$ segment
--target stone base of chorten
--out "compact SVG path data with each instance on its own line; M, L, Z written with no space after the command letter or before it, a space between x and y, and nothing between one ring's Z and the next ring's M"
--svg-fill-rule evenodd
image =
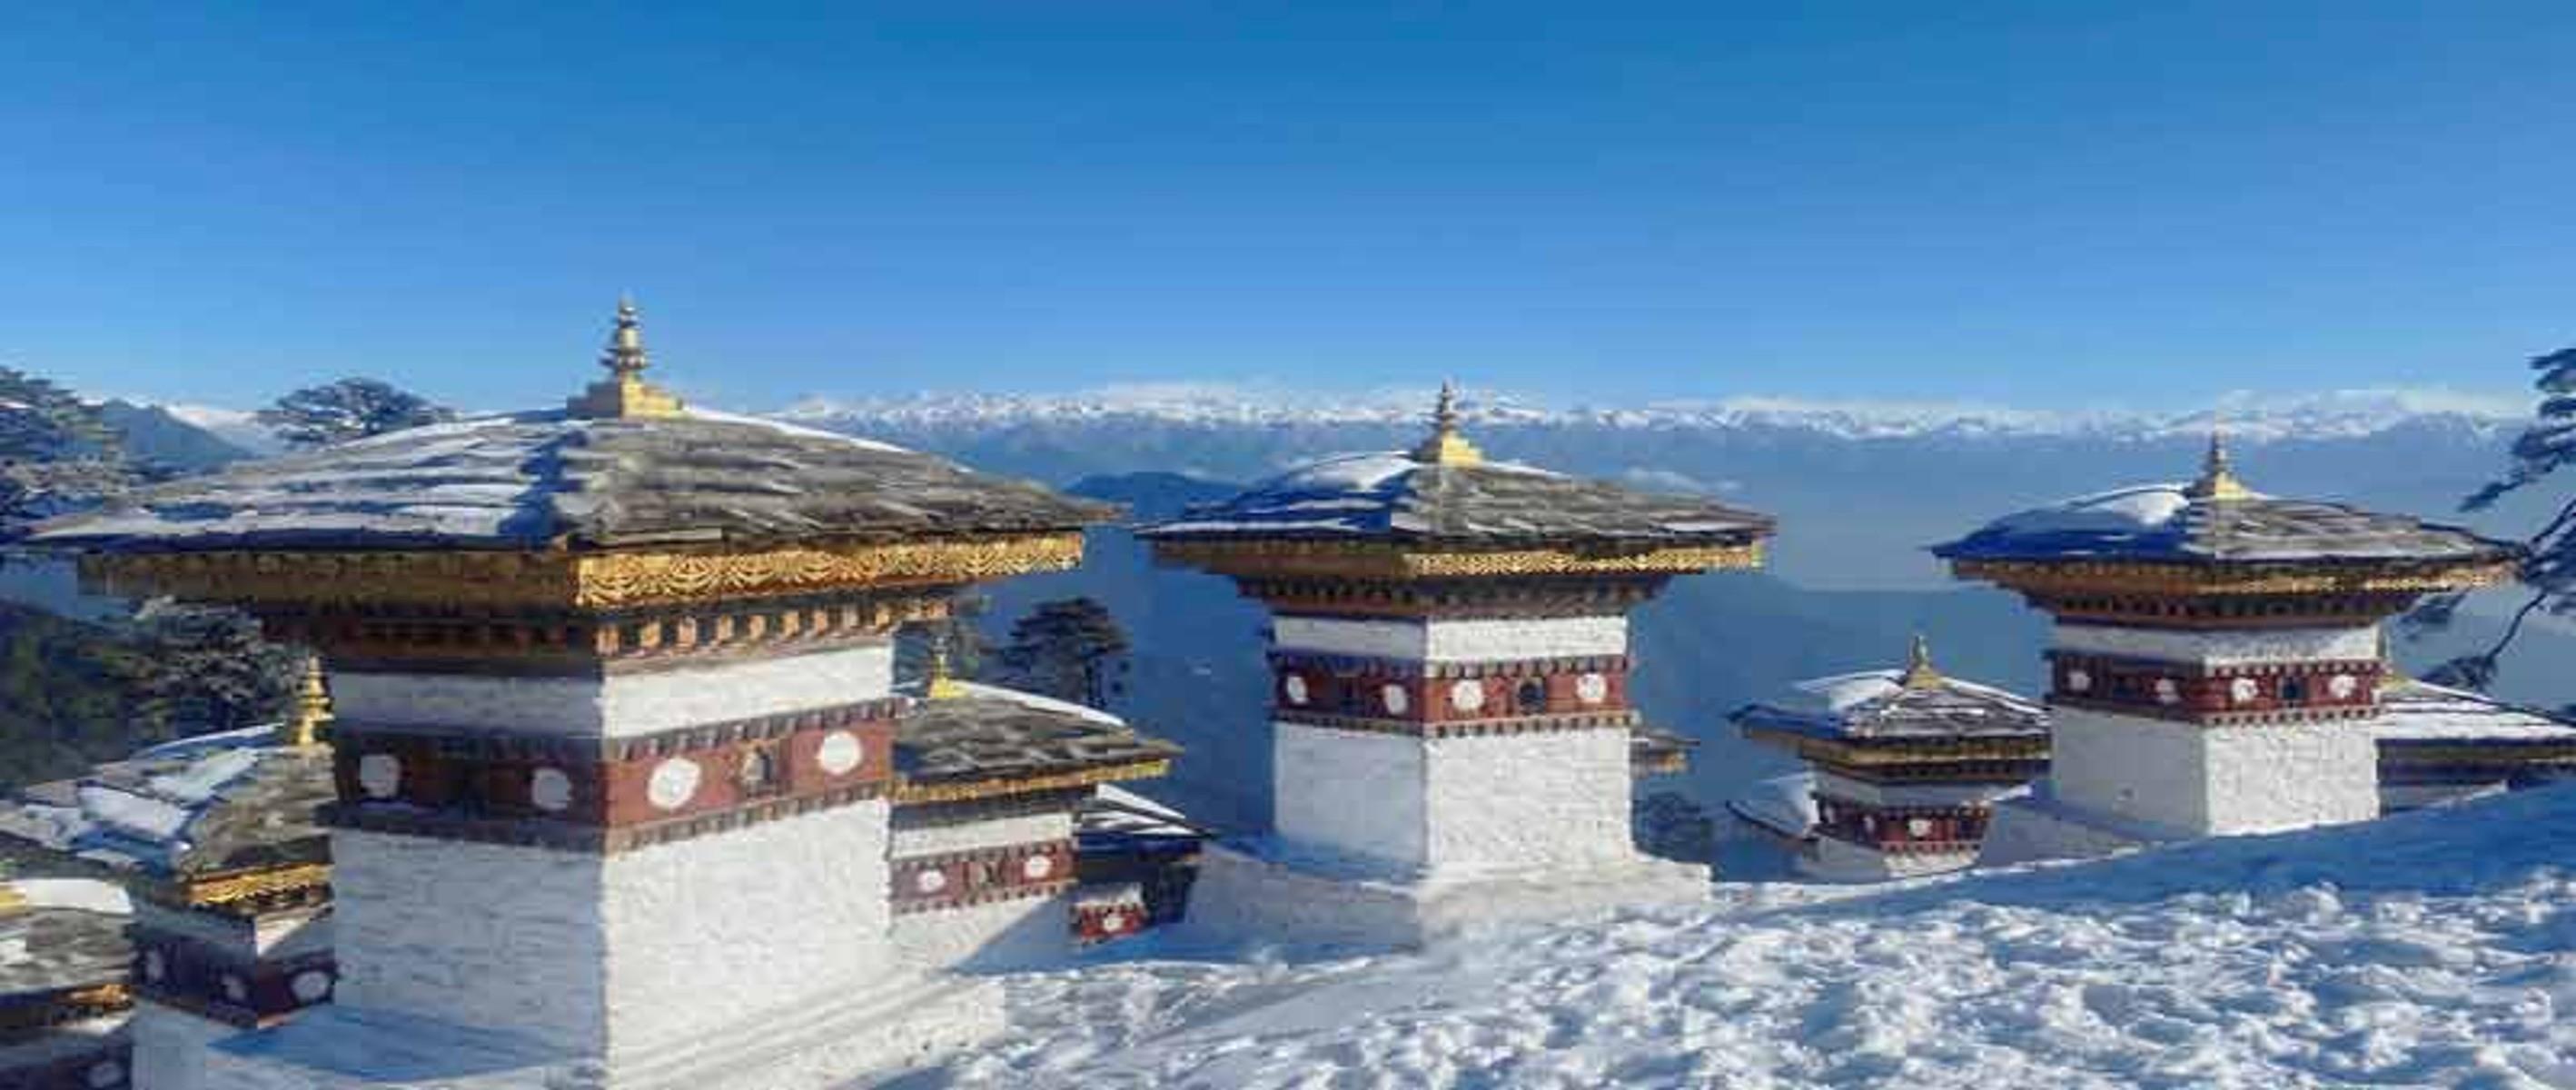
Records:
M785 1018L610 1058L565 1055L508 1034L350 1008L324 1008L276 1030L246 1033L214 1043L205 1051L205 1090L826 1090L870 1086L996 1036L1005 1028L1001 992L994 982L925 977L906 986L897 980L853 985L845 999Z
M1186 920L1178 935L1183 942L1224 946L1269 945L1363 949L1413 949L1479 930L1572 921L1624 906L1700 902L1710 897L1712 875L1709 867L1640 856L1585 865L1510 872L1391 875L1358 863L1299 853L1273 840L1255 839L1213 846L1203 853Z
M2046 861L2099 858L2185 837L2114 817L2069 806L2040 792L2029 796L1997 802L1975 862L1980 868Z
M1817 837L1794 858L1793 867L1801 876L1825 882L1846 883L1873 883L1957 871L1974 865L1979 857L1974 850L1895 852L1877 850L1827 837Z

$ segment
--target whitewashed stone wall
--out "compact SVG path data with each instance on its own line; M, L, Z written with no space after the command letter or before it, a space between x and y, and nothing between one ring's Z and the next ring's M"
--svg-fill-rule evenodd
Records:
M1070 812L1047 813L994 818L951 824L897 829L893 835L892 855L896 860L924 855L1063 840L1074 835L1074 819Z
M1550 868L1578 868L1633 858L1628 733L1620 730L1581 730L1491 737L1440 739L1426 743L1426 862L1439 874Z
M204 1084L207 1049L212 1043L242 1033L239 1028L146 1000L136 1005L134 1017L128 1024L133 1047L131 1076L134 1090L199 1090Z
M601 909L605 886L600 858L573 853L342 830L333 832L333 883L341 978L335 1002L463 1025L503 1027L570 1052L600 1052L607 1046L607 954Z
M892 935L896 950L907 966L924 972L957 969L978 972L1003 971L1059 964L1073 952L1071 894L1057 894L957 908L904 914L895 918Z
M488 726L586 736L630 736L695 725L821 708L884 697L892 692L892 646L885 645L686 668L619 674L605 678L483 677L461 675L335 671L331 685L337 714L351 721L389 725Z
M1425 836L1424 745L1414 738L1327 729L1283 722L1275 724L1274 789L1277 833L1287 840L1337 853L1360 856L1418 868L1427 862Z
M2309 660L2374 660L2379 654L2379 626L2213 631L2183 631L2062 623L2055 626L2055 644L2060 650L2213 666Z
M1623 655L1627 650L1627 620L1621 615L1531 619L1441 619L1425 621L1382 621L1290 616L1273 619L1273 644L1281 650L1442 663Z
M1977 860L1972 851L1888 853L1830 838L1817 838L1810 854L1801 854L1792 866L1803 875L1825 881L1838 882L1876 882L1965 869Z
M2053 710L2052 794L2059 804L2185 837L2274 831L2374 818L2378 813L2375 742L2364 722L2212 727L2114 715L2063 707Z
M609 857L602 883L610 1056L634 1050L653 1050L767 1016L781 1016L866 992L890 962L886 802L870 801Z

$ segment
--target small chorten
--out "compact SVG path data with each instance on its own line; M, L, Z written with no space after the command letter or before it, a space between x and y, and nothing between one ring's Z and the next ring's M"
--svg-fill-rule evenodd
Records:
M1444 380L1431 419L1434 432L1410 452L1415 461L1430 465L1453 466L1469 466L1482 464L1483 452L1461 434L1454 383Z
M610 373L607 379L591 384L583 394L568 401L567 408L572 417L588 419L656 419L680 416L684 405L679 398L646 381L641 375L650 364L640 329L640 317L631 297L620 297L613 333L599 364Z
M294 708L286 720L281 723L277 740L280 745L292 748L307 749L325 744L323 730L334 718L321 660L318 656L307 656Z

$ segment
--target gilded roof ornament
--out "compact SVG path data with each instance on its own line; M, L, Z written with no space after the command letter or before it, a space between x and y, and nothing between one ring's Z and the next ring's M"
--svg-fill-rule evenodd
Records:
M2190 499L2227 501L2255 498L2256 494L2234 473L2231 454L2226 444L2223 424L2215 424L2213 429L2201 477L2187 488L2185 494Z
M1908 665L1900 679L1901 686L1907 690L1927 690L1943 687L1948 679L1934 667L1928 638L1918 631L1912 638Z
M307 656L296 698L295 706L289 717L280 726L278 741L281 745L297 748L310 748L324 744L324 729L334 717L320 656Z
M650 419L679 416L683 406L679 398L644 380L642 375L649 365L649 357L643 342L638 311L630 297L621 297L612 334L599 364L609 372L609 377L588 387L583 394L568 401L568 409L574 417L592 419Z
M949 632L942 630L935 633L929 643L926 682L924 688L924 698L932 700L948 700L962 697L967 694L964 688L952 675L950 658Z
M1483 452L1461 435L1454 383L1443 381L1431 420L1434 432L1410 453L1414 460L1425 464L1451 466L1472 466L1483 462Z

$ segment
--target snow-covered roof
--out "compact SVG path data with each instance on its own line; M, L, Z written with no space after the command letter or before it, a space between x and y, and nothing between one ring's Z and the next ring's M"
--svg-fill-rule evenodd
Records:
M113 507L40 528L38 544L126 551L268 548L515 548L860 538L1070 529L1108 517L1111 510L1027 483L978 474L939 457L792 425L695 409L664 418L587 418L559 410L482 417L409 429L280 458L236 464L217 473L146 490Z
M2464 529L2318 501L2276 498L2257 494L2228 498L2199 497L2192 485L2167 483L2135 486L2074 499L2006 516L1963 538L1933 548L1935 555L1952 560L2111 560L2210 563L2285 563L2355 561L2446 562L2502 561L2514 555L2513 546L2483 538Z
M11 883L10 892L19 904L0 912L0 1002L12 1007L61 999L65 994L125 982L133 952L127 936L128 912L114 887L95 881L54 880L46 882ZM70 897L62 895L72 885L82 888Z
M2047 710L2039 703L2006 690L1930 673L1911 685L1908 670L1884 668L1801 681L1781 703L1753 703L1731 716L1742 729L1779 731L1803 736L1854 741L1927 741L1951 739L2044 739L2047 735Z
M328 859L327 833L317 824L316 811L336 795L328 749L275 746L275 727L260 727L188 739L145 750L126 760L100 765L75 782L30 788L19 802L0 808L0 832L118 869L134 870L165 878Z
M1673 544L1746 541L1772 533L1772 518L1692 496L1640 492L1614 483L1576 478L1514 463L1439 464L1402 451L1334 457L1287 473L1222 502L1192 509L1182 517L1141 528L1142 536L1167 540L1248 538L1385 539L1472 544L1556 543Z
M2497 744L2518 745L2555 743L2562 746L2576 746L2576 724L2540 712L2506 703L2479 693L2440 686L2413 679L2394 679L2380 688L2382 715L2370 723L2374 736L2382 743Z
M1815 797L1816 777L1811 771L1758 780L1727 802L1728 809L1744 819L1783 836L1802 838L1811 834L1818 819Z
M1100 710L996 686L959 682L960 696L917 701L897 722L896 765L909 782L923 784L1029 780L1166 760L1181 752L1174 744L1137 734L1118 718Z

